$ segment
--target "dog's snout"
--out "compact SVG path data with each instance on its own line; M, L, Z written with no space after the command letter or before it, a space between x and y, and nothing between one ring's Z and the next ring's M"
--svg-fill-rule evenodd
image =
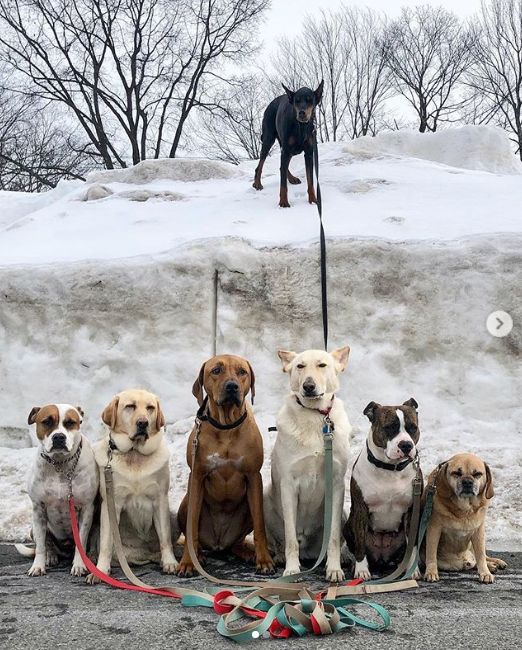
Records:
M53 435L52 440L52 447L55 449L62 449L66 448L66 437L64 433L58 432Z
M145 418L138 418L136 422L136 426L139 432L140 431L145 431L148 427L148 420Z
M310 377L306 378L303 384L303 389L306 394L312 394L316 391L316 386L314 380Z
M238 391L239 387L239 385L234 381L231 380L226 382L224 387L228 394L229 393L234 393Z
M304 110L299 110L298 113L299 118L304 119L306 116L306 114Z
M409 454L412 450L414 446L412 442L407 440L403 440L398 443L398 448L405 454Z
M464 477L461 482L462 487L467 490L471 490L474 486L474 482L472 478L468 478Z

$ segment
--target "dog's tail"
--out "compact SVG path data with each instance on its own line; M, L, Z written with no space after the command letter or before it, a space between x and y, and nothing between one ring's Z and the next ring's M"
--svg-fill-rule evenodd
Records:
M25 557L34 557L35 555L35 547L30 547L23 544L16 543L15 545L14 543L15 548L18 552L20 554Z

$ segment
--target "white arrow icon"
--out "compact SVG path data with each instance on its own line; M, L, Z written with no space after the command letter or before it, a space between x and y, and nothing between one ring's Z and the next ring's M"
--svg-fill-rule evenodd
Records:
M489 315L486 322L486 326L490 334L495 337L500 338L507 336L511 331L513 327L513 321L511 317L507 312L499 310L491 313Z

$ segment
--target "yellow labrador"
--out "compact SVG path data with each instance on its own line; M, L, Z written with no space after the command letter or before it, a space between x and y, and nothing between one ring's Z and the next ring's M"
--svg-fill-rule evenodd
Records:
M439 580L438 570L457 571L478 567L480 582L491 584L494 580L493 572L500 568L505 568L506 564L503 560L486 556L485 519L489 502L494 494L491 472L489 466L476 455L468 453L462 453L454 456L433 471L428 480L428 485L436 484L432 515L429 522L426 539L426 563L425 580L432 582Z
M126 390L116 395L102 412L102 419L107 427L107 435L94 446L94 454L100 470L100 491L102 499L100 526L100 548L97 567L105 573L109 573L113 551L113 541L109 525L103 469L107 463L109 442L112 447L112 467L116 508L122 540L127 558L130 563L139 564L160 559L163 571L167 573L175 573L177 565L172 546L172 526L168 500L170 478L169 467L169 450L161 432L165 422L158 398L145 390ZM91 574L87 581L97 582Z

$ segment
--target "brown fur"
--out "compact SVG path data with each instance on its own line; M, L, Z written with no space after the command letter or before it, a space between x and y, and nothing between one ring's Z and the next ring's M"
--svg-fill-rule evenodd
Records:
M242 358L231 355L221 355L211 359L203 365L193 386L193 393L201 406L206 391L208 398L208 411L210 416L222 424L234 423L247 408L247 418L240 426L230 430L215 429L208 421L202 422L195 463L192 467L192 446L196 429L191 432L187 447L187 462L191 470L189 490L196 490L191 496L195 504L192 521L195 549L201 547L212 550L232 550L241 556L245 554L244 537L254 530L256 567L265 573L273 570L273 563L267 548L263 510L262 483L260 472L263 460L263 447L262 438L252 413L245 402L248 391L254 394L255 378L250 364ZM226 402L225 384L231 380L236 381L239 386L240 406ZM186 534L189 492L186 493L178 512L178 520L182 532ZM194 568L186 545L178 572L183 575L193 575Z
M59 410L56 405L52 404L41 407L33 407L28 417L28 424L36 424L36 433L39 440L43 440L47 436L57 429L59 422ZM65 414L64 419L65 428L71 430L80 430L81 418L78 413L84 414L80 407L76 407L79 413L70 408Z
M491 572L507 566L501 559L486 557L485 526L486 511L494 494L492 477L490 469L478 456L468 453L460 453L438 466L429 476L428 485L436 485L432 515L429 522L426 539L426 566L425 579L429 581L439 581L438 568L457 571L477 567L481 583L490 583L495 580ZM477 494L473 496L461 496L463 481L472 481Z

